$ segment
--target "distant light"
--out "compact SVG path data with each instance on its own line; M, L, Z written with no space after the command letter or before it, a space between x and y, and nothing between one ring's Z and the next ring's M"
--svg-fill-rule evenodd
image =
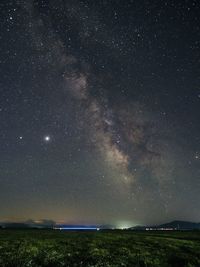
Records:
M21 136L18 138L21 140L24 138Z
M130 221L122 221L117 223L116 224L116 228L118 229L125 230L129 228L134 226L136 224Z

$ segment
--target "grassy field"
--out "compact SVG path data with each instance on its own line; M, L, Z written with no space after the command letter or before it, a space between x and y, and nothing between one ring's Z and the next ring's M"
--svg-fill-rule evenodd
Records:
M65 266L73 266L82 267L93 266L112 267L116 266L145 267L165 267L169 266L178 267L200 267L200 232L135 232L125 231L73 232L50 230L0 230L0 266L13 267L18 266L22 267L26 266L33 267L46 266L50 267Z

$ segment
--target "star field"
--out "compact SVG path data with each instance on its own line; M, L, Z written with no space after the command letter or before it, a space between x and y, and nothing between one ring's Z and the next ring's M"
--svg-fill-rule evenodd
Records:
M188 1L114 1L110 0L94 1L19 0L0 3L0 125L0 221L11 220L15 221L48 219L67 223L110 224L117 225L124 221L131 225L157 223L175 219L199 221L200 185L200 37L199 2L194 0Z

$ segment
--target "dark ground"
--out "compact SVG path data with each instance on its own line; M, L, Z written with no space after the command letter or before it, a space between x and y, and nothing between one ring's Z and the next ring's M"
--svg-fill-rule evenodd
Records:
M17 266L24 267L49 266L47 267L66 266L73 266L82 267L93 266L112 267L116 266L145 267L165 267L169 266L178 267L200 267L200 231L183 232L155 231L147 232L125 231L89 231L70 232L55 230L0 230L0 267L13 267Z

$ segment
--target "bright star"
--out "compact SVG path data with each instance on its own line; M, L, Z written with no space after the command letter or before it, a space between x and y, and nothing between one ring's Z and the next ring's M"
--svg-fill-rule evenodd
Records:
M46 142L49 142L51 138L49 137L51 136L45 136L44 139Z

